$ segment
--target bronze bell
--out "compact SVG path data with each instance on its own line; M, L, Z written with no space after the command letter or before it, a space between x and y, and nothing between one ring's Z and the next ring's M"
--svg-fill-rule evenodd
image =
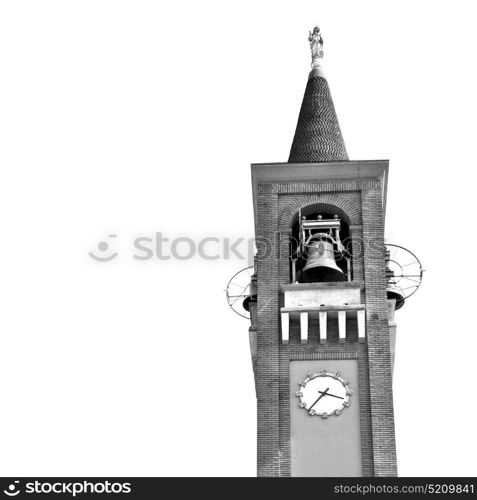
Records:
M333 282L346 280L345 275L335 262L333 244L328 235L321 233L311 236L306 246L307 252L307 258L306 263L303 269L301 281L305 283L320 282Z
M403 306L405 302L405 298L402 291L393 281L389 281L387 284L387 288L386 290L388 299L395 299L396 301L395 310L399 309Z
M399 309L403 306L405 301L405 297L401 289L396 283L394 279L395 273L391 269L389 264L390 262L390 251L386 249L385 257L386 269L387 287L386 291L388 300L395 299L395 310Z
M257 296L255 295L249 295L243 300L242 304L243 308L248 312L250 312L250 303L255 302L257 302Z

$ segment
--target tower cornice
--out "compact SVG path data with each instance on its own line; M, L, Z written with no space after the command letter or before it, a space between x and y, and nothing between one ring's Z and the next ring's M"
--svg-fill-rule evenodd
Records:
M307 183L327 181L354 180L373 178L381 179L381 197L384 216L386 207L389 160L358 160L343 162L297 163L260 163L251 165L254 211L255 229L257 229L258 185L263 184L271 184L297 182L303 182Z

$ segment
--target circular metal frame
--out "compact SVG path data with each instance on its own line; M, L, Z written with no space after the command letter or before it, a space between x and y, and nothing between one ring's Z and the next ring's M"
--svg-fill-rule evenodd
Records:
M225 289L227 301L229 306L235 313L244 318L250 319L250 314L243 306L243 302L246 297L250 296L250 285L251 277L254 272L254 266L250 266L242 269L233 275L229 281L226 290Z
M414 253L404 247L393 244L385 244L386 249L389 251L389 258L387 262L388 267L396 274L387 281L399 289L405 299L409 298L415 293L422 283L423 271L422 264Z

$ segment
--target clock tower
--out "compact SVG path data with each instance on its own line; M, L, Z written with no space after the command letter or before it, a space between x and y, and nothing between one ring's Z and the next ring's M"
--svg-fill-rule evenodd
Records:
M244 304L251 317L250 339L257 398L258 476L393 476L397 475L392 390L392 365L395 333L394 310L403 298L390 290L384 235L388 160L353 161L349 159L322 65L323 43L318 27L309 36L312 53L312 69L309 75L288 163L252 164L253 201L257 252L249 295Z

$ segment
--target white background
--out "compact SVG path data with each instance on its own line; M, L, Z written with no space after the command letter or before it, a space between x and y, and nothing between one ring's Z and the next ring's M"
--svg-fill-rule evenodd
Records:
M113 475L190 476L255 475L256 434L254 389L246 321L229 311L223 291L231 275L248 263L237 258L213 260L133 260L132 240L160 231L166 236L248 238L254 234L249 163L287 161L309 69L308 31L318 22L325 41L325 67L350 159L391 159L386 228L387 241L408 247L420 257L426 270L424 285L397 315L398 333L394 388L399 474L405 476L476 475L475 394L477 334L475 326L475 119L476 115L475 14L472 1L180 1L15 1L0 4L1 271L0 326L1 352L0 475ZM118 235L113 247L120 255L110 263L95 263L87 254L112 232Z

